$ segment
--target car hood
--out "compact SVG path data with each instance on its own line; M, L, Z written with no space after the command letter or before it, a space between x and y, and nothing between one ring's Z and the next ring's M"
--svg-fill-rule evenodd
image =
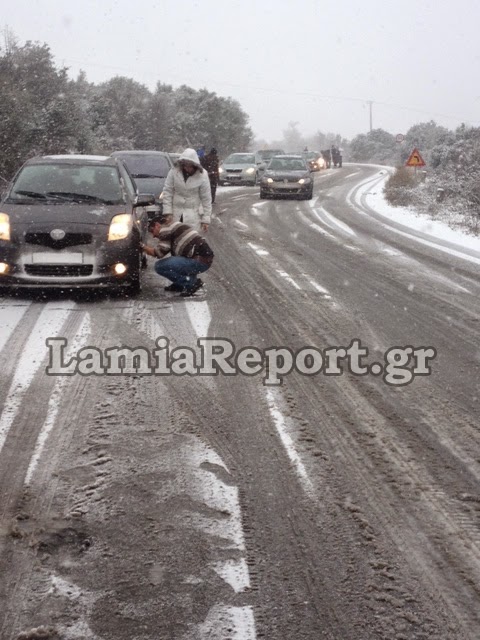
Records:
M242 170L250 168L255 166L254 162L250 163L252 164L246 163L233 163L223 164L220 166L224 169L231 169Z
M286 179L291 178L298 179L310 177L310 173L303 170L283 170L273 171L269 170L265 172L264 177L267 178L269 177L273 179Z
M30 205L20 204L10 204L2 203L0 211L9 215L10 224L14 227L50 224L61 225L69 227L80 225L109 225L113 216L126 212L125 204L112 205L96 204L34 204Z

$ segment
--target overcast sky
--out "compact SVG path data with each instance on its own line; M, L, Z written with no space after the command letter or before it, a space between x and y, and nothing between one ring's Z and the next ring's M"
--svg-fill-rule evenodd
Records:
M368 101L372 101L373 128L384 128L392 134L403 133L414 124L431 120L453 129L461 123L480 126L480 0L199 0L11 0L0 15L1 28L9 27L21 45L30 40L48 44L58 66L66 65L74 78L82 68L91 82L98 83L119 74L130 77L154 89L157 80L177 87L184 83L196 89L204 88L239 101L256 136L271 141L280 138L290 122L296 122L300 132L307 136L317 131L339 133L349 139L370 129Z

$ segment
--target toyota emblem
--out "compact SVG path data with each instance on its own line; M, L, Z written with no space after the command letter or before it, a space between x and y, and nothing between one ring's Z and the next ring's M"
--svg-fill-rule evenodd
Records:
M64 230L60 229L53 229L50 233L51 238L54 240L60 240L64 239L66 234Z

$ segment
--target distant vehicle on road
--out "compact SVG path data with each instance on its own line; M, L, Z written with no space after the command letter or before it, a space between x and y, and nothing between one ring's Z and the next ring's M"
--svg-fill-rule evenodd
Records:
M308 165L311 171L319 171L324 168L326 165L321 153L317 151L309 151L302 154Z
M219 168L219 186L235 184L240 185L257 185L265 170L266 166L259 155L255 153L234 153L227 157L221 164Z
M277 196L296 196L302 199L311 199L313 196L313 180L308 166L304 158L300 155L280 155L272 158L262 178L260 186L260 197L265 198Z
M162 202L164 182L169 171L173 166L173 162L169 153L160 151L150 150L120 150L112 153L111 156L121 158L125 163L137 186L139 193L155 194L155 203L146 209L149 217L162 212L163 206Z
M139 290L142 254L138 244L147 238L147 214L143 207L154 203L154 195L138 195L133 181L122 159L102 156L62 155L33 158L25 163L16 175L0 206L0 287L57 288L120 288L132 294Z

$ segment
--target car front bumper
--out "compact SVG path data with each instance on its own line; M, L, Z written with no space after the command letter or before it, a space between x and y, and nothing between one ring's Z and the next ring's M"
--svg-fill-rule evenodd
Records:
M0 262L8 265L6 272L0 275L0 287L27 288L95 288L128 287L139 270L139 250L136 244L130 241L118 241L96 250L93 245L68 247L68 249L54 250L42 247L33 248L28 245L0 247ZM126 271L122 274L115 274L114 267L119 264L125 265Z
M261 185L261 191L267 195L276 195L280 196L297 195L305 195L311 192L313 188L313 183L311 182L299 185L298 182L283 182L263 183Z

